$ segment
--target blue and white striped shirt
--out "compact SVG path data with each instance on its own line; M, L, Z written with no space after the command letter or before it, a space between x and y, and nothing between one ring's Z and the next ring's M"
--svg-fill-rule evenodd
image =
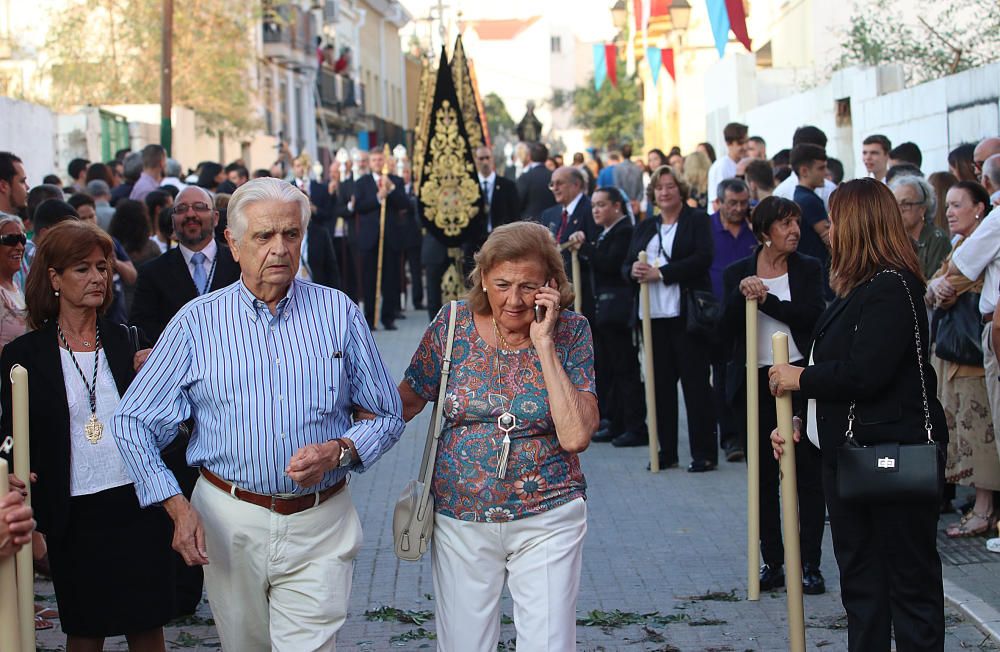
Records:
M359 308L340 292L296 278L272 315L266 304L255 298L241 281L191 301L170 321L146 363L123 398L110 426L143 506L161 502L182 491L159 453L176 435L177 424L193 416L196 425L187 452L187 463L205 468L247 490L268 495L308 493L283 473L294 453L304 446L346 436L355 443L361 460L352 470L364 471L396 442L404 430L400 397ZM343 467L327 472L321 482L307 491L318 491L339 482L349 471ZM377 415L375 419L351 423L353 405Z

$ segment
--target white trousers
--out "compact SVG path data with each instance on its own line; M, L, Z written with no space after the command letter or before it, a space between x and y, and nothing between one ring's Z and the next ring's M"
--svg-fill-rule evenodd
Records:
M334 652L336 634L345 621L352 579L353 561L363 540L360 522L346 487L320 505L294 515L284 516L239 500L200 478L194 490L192 502L204 525L209 563L205 568L205 583L210 604L223 649L232 652L267 652L271 650L293 652Z
M542 514L504 523L467 522L436 515L432 547L433 577L435 592L437 649L442 652L492 652L496 650L500 634L500 598L506 580L514 602L513 617L517 633L517 652L571 652L576 650L576 603L580 579L583 539L587 529L585 501L581 498Z

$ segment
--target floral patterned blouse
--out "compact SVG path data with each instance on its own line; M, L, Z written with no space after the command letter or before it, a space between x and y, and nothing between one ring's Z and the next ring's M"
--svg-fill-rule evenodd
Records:
M479 337L470 308L462 300L458 305L451 371L444 407L445 422L437 453L432 489L438 514L465 521L504 522L536 515L585 496L586 484L577 455L560 448L550 410L540 361L533 347L517 351L499 351ZM555 345L569 379L581 391L595 393L592 335L586 318L573 312L562 312L556 326ZM437 401L442 357L447 338L449 310L447 303L426 331L404 377L416 394L429 401ZM503 434L498 428L497 418L507 409L518 418L512 431L508 465L503 479L496 478ZM498 381L498 361L503 378L502 389Z

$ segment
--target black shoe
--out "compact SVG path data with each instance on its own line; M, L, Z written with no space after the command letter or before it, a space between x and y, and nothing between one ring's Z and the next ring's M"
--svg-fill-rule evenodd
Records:
M612 445L616 447L636 447L648 445L648 436L641 436L637 433L629 431L626 431L612 440Z
M742 462L745 458L745 454L741 447L735 442L727 442L722 446L725 453L726 462Z
M703 460L694 460L689 465L687 469L688 473L700 473L715 470L717 465L711 461Z
M421 311L426 309L425 305L422 303L415 303L413 307L415 309L413 310Z
M817 595L825 593L826 590L824 578L818 566L810 563L803 564L803 573L802 577L803 593L810 595Z
M771 591L785 586L785 577L783 569L780 565L771 566L767 564L763 564L760 568L759 577L759 588L763 591Z
M677 468L679 464L677 460L668 460L662 456L660 456L658 461L660 470L664 470ZM648 462L646 466L646 471L650 471L651 467Z
M392 322L388 322L390 323L385 323L382 325L382 329L388 331L393 331L398 330L398 327Z
M592 437L591 442L604 443L611 442L619 436L607 428L597 431Z

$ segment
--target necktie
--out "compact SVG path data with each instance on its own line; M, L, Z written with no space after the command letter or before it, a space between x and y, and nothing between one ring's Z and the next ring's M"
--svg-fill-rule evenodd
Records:
M193 267L192 277L197 291L199 295L203 294L208 290L207 285L207 276L203 265L207 258L202 252L195 252L191 258L191 263Z
M487 231L489 234L492 230L492 223L490 205L490 199L488 191L488 181L484 180L482 183L482 191L484 199L484 205L487 218Z
M568 222L568 214L565 208L564 208L561 214L561 222L560 226L557 231L556 236L557 243L561 243L564 239L562 237L567 226Z

